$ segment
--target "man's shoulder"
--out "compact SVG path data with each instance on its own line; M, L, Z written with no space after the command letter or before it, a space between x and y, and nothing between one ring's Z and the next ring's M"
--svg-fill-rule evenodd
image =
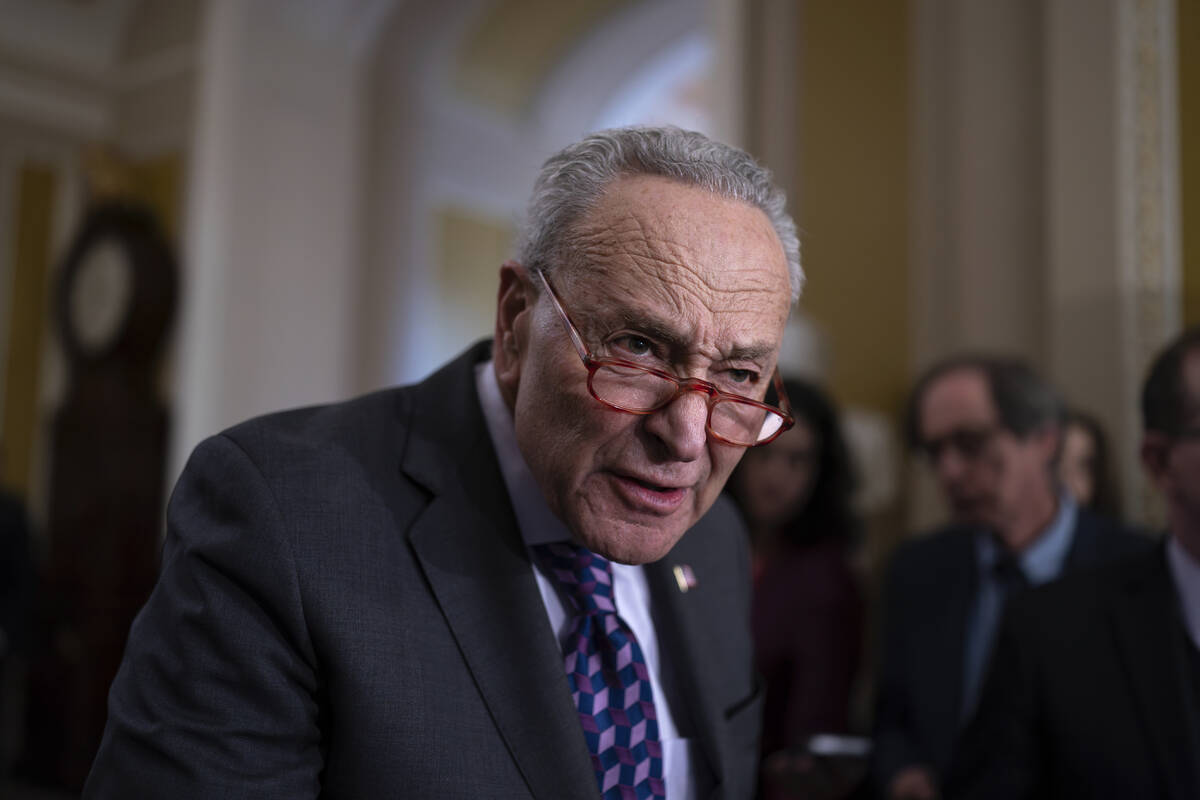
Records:
M1089 569L1079 570L1026 592L1013 600L1011 613L1019 627L1051 634L1055 631L1078 630L1085 621L1096 620L1127 591L1147 582L1165 578L1165 562L1161 545L1135 533L1126 535L1143 541L1122 557L1116 557Z
M1080 572L1089 573L1108 564L1120 563L1154 549L1154 540L1149 536L1135 532L1118 520L1097 514L1081 508L1078 512L1073 541L1062 571L1064 577Z
M387 453L393 464L403 450L405 438L412 427L420 424L419 416L445 413L462 426L468 418L481 418L474 386L474 365L487 354L487 342L480 342L418 383L403 386L386 388L346 400L273 412L252 418L222 431L218 436L230 440L253 458L349 457L361 460Z
M939 572L945 569L963 569L971 563L973 558L974 529L969 526L950 524L916 534L897 546L891 560L890 571L893 577L918 576Z
M378 445L384 441L388 430L396 431L408 415L412 387L392 387L342 401L283 410L257 416L225 429L217 435L233 442L253 456L278 451L293 456L306 451L315 452L365 448Z
M1075 535L1089 540L1100 560L1105 561L1146 552L1152 548L1153 542L1149 536L1138 533L1118 519L1096 513L1081 507L1077 513Z

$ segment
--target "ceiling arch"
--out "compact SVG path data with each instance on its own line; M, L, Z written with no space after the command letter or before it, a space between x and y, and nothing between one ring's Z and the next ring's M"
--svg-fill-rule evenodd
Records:
M545 77L580 38L612 14L636 4L636 0L579 0L575 3L556 0L499 0L486 7L467 34L454 68L453 83L456 91L476 102L515 117L521 116L528 111Z

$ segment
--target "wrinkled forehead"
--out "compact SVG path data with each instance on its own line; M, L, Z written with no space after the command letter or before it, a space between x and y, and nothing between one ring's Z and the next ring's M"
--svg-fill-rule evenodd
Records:
M619 179L607 190L595 207L574 225L570 235L571 255L564 277L575 293L588 294L634 313L659 313L697 323L710 322L745 327L781 328L790 307L790 282L785 254L766 214L750 204L717 195L705 189L657 177L638 176Z

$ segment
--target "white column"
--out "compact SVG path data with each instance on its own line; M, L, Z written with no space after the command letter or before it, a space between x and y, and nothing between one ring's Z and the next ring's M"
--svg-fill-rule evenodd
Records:
M1137 444L1140 437L1138 394L1147 367L1154 354L1182 328L1182 241L1180 212L1177 70L1175 3L1171 0L1117 0L1119 84L1117 116L1120 284L1124 301L1122 315L1126 336L1120 364L1125 376L1124 413L1128 435L1122 461L1128 514L1153 526L1162 522L1161 499L1150 486L1137 462Z
M280 0L212 0L208 5L201 38L195 138L192 144L188 196L171 476L173 480L193 446L204 437L249 416L279 408L335 399L352 392L355 308L358 298L363 118L362 55L382 2L334 4Z
M992 3L985 0L914 0L914 13L913 272L914 363L920 367L939 357L964 348L998 349L1039 362L1044 334L1043 283L1043 166L1040 29L1037 6L1029 2Z

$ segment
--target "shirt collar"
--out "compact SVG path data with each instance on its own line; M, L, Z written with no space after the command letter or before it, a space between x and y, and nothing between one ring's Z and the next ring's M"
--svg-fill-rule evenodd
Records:
M1032 585L1045 583L1058 577L1073 542L1074 532L1078 514L1078 504L1065 490L1059 494L1056 514L1050 523L1039 535L1031 545L1021 552L1019 560L1022 571ZM1001 546L990 533L982 532L977 539L977 552L978 562L984 574L988 574L999 558Z
M492 359L475 366L476 386L492 444L495 450L524 543L528 546L571 539L569 529L556 517L547 504L541 490L524 459L517 442L512 413L501 395Z
M1183 618L1190 637L1197 647L1200 647L1200 565L1173 536L1169 536L1166 544L1168 565L1182 606Z

